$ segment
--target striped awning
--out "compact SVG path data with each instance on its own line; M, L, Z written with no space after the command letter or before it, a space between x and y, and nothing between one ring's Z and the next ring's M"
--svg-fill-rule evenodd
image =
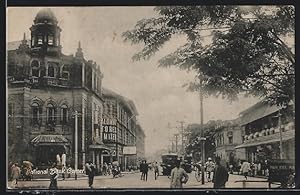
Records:
M256 146L278 142L280 141L280 135L281 134L277 133L276 134L265 136L255 138L252 140L242 144L235 147L235 149L251 147ZM292 139L295 138L295 130L291 130L283 132L282 133L282 139L283 141L287 141Z
M64 137L65 136L59 135L39 135L37 136L30 141L32 144L37 145L65 145L69 144L69 140Z

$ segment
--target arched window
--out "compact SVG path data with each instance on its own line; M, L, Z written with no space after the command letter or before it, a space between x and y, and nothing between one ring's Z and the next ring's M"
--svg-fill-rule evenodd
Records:
M46 112L47 116L47 124L50 124L55 125L55 113L56 115L55 110L55 106L54 108L53 103L52 105L51 103L47 105L47 114Z
M33 125L38 124L39 124L39 105L38 103L34 103L31 105L32 111L32 123Z
M37 60L33 60L31 64L31 75L34 77L39 77L40 75L39 62Z
M55 73L54 75L55 69L54 67L50 65L48 68L48 77L54 77Z
M52 35L48 35L48 45L54 45L54 36Z
M38 45L42 45L43 43L43 36L42 35L38 35Z
M62 124L66 124L68 121L68 109L67 104L66 106L65 104L61 106L61 118Z
M31 46L34 46L35 44L35 36L32 36L31 42Z
M62 69L62 72L61 77L64 79L69 80L69 66L68 65L64 65Z

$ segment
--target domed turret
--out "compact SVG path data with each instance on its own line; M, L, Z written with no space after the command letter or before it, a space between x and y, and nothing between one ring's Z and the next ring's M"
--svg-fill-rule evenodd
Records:
M61 53L60 36L61 29L58 25L58 21L51 9L47 8L39 11L36 16L34 20L34 23L30 29L31 31L31 49L34 53L38 53L46 55L58 56Z
M37 14L34 20L34 22L35 24L40 23L50 23L57 24L57 19L51 9L47 8L40 10Z

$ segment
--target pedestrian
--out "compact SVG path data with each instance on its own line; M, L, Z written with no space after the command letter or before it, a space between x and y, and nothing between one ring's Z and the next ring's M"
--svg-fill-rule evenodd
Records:
M261 170L261 164L260 161L257 165L257 173L258 175L262 175Z
M229 176L227 169L222 165L221 166L221 161L220 157L216 157L216 165L214 171L213 177L213 181L212 182L214 183L213 188L225 188L225 185L228 180Z
M233 174L233 165L231 164L229 165L230 173L231 174Z
M189 178L187 173L186 172L180 165L181 165L181 161L179 160L176 161L176 167L171 170L171 174L170 179L171 179L170 188L183 188L183 184L186 184Z
M106 162L104 162L103 166L102 170L103 168L103 175L105 175L106 177L107 173L108 166Z
M111 175L112 169L112 164L110 162L108 165L108 171L107 169L108 175Z
M209 157L207 163L206 161L206 165L207 179L209 183L211 180L211 173L213 173L215 166L214 161L213 163L212 158Z
M142 180L146 179L145 178L145 173L144 168L145 170L145 164L144 166L145 162L144 160L143 160L140 165L141 179Z
M144 172L144 181L147 181L148 172L149 170L149 166L146 160L144 162L144 170L143 168Z
M247 181L247 176L249 175L249 171L251 171L250 163L245 160L242 164L241 167L240 172L243 174L241 175L245 175L244 176Z
M85 166L86 173L88 176L88 184L90 188L94 188L92 187L93 183L94 177L95 168L93 164L91 163L93 162L87 162Z
M19 168L18 163L14 163L12 166L11 172L12 184L12 188L17 188L18 186L18 181L21 173L20 166Z
M154 168L155 180L158 178L159 174L159 167L157 162L155 162L153 168Z
M56 163L53 163L53 164L50 171L50 182L49 189L53 190L57 190L58 188L57 180L59 176L58 171L56 167Z
M258 173L258 165L255 161L254 166L254 172L253 176L256 176Z
M267 176L268 178L269 174L269 167L270 169L269 164L268 160L265 160L265 176Z
M67 174L68 172L67 178L70 178L71 176L70 172L71 174L71 171L69 171L71 168L70 164L67 165L67 171L68 169Z

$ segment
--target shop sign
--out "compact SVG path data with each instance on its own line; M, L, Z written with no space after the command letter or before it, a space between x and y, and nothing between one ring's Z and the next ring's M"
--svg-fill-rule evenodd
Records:
M295 173L295 160L281 159L272 159L270 160L269 161L269 181L272 182L286 182L291 174Z

